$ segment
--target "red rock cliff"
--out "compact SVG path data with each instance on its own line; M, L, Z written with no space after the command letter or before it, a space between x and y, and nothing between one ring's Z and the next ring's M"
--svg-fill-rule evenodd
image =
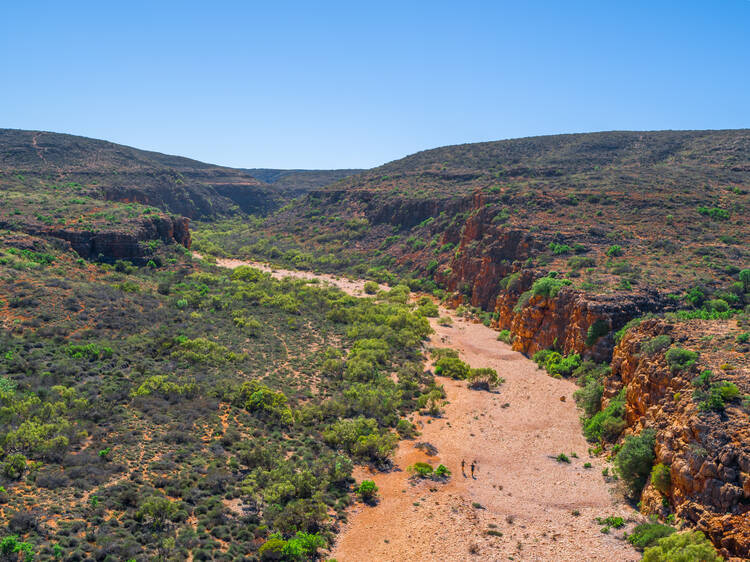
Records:
M702 352L698 361L699 369L711 368L717 379L733 381L743 393L750 391L750 369L742 355L706 347L699 338L699 333L732 334L731 321L718 321L707 327L705 320L674 324L660 319L651 319L628 331L614 351L611 376L606 382L605 396L614 396L622 387L626 388L626 418L629 432L638 433L646 426L656 429L655 462L670 466L671 486L665 497L670 509L665 508L661 493L648 483L640 500L643 512L665 514L670 511L689 524L704 531L725 556L750 558L750 419L737 400L728 404L723 412L701 412L692 396L694 388L690 381L699 373L697 368L674 372L667 365L663 351L650 355L641 351L641 345L655 336L668 335L680 346ZM720 366L731 362L733 370L722 371Z

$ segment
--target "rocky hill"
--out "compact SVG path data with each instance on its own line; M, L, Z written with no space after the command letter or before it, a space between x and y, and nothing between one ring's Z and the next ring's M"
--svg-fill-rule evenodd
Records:
M193 219L201 219L228 215L239 209L248 213L266 213L280 206L283 200L276 189L264 184L245 171L212 165L185 158L141 150L104 141L71 135L46 132L0 129L0 187L21 176L29 181L76 182L86 187L102 199L145 204Z
M750 260L750 130L703 131L614 132L541 137L446 147L422 152L342 180L309 194L301 204L269 218L255 236L242 240L245 253L273 258L298 266L345 270L377 277L393 274L457 293L461 302L484 309L498 326L516 332L515 348L530 353L556 342L565 352L576 352L602 359L612 355L613 335L629 319L642 313L679 307L681 298L696 287L706 295L722 292ZM551 292L532 294L534 282L553 273L559 281ZM593 324L603 333L591 343L584 343Z
M360 169L318 170L290 169L292 170L278 169L253 168L245 170L254 177L261 181L271 185L287 197L296 197L326 186L344 178L364 171Z
M155 241L190 245L188 219L208 220L247 213L261 215L271 212L298 195L336 180L358 170L263 170L247 171L211 165L181 157L140 150L104 141L57 133L0 129L0 217L0 229L57 238L65 241L84 258L147 260Z

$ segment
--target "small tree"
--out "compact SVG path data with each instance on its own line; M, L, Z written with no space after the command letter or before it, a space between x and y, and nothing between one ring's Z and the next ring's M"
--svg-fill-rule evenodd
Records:
M647 427L638 436L627 436L622 447L615 458L615 463L621 476L634 496L639 494L645 483L654 459L654 451L655 433L653 429Z

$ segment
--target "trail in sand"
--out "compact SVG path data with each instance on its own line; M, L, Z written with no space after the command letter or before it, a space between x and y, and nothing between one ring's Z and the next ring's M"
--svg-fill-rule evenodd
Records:
M626 517L637 515L630 507L614 499L601 475L602 463L598 458L589 458L572 395L576 387L572 382L550 378L531 361L496 339L496 332L484 326L454 317L454 327L439 326L434 320L430 345L455 348L472 367L493 367L506 381L496 393L469 390L464 382L442 379L449 402L441 419L417 415L413 419L420 427L421 435L416 441L427 442L438 448L433 458L415 448L415 441L402 441L395 454L395 470L385 473L356 469L356 479L373 478L380 490L380 503L375 507L355 506L330 555L340 562L424 560L536 560L541 561L640 560L638 553L617 533L603 534L594 518L615 515ZM351 294L362 295L364 283L306 272L275 270L261 264L231 260L216 260L219 266L252 265L270 271L277 277L317 278L331 283ZM454 473L447 483L411 482L405 467L418 461L444 464ZM560 452L572 457L570 464L555 461ZM476 461L476 479L470 476L469 464ZM461 474L461 460L466 460L466 476ZM451 315L450 311L441 310L441 315Z

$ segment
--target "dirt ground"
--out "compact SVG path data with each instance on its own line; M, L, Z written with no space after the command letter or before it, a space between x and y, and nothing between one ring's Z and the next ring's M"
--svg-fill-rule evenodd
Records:
M394 470L387 473L356 469L355 479L374 479L379 489L380 502L374 508L356 503L329 556L341 562L427 560L435 561L482 560L577 561L639 561L640 555L622 538L623 529L603 533L595 518L615 515L638 520L638 514L614 495L602 475L603 461L588 456L589 445L583 437L573 396L576 387L572 382L551 378L527 358L496 339L497 333L489 328L453 316L453 327L440 326L434 321L430 346L455 348L472 367L492 367L506 380L495 392L469 390L464 382L441 378L449 401L441 418L414 416L422 435L411 441L402 441L395 455ZM405 468L418 460L445 465L454 473L447 482L413 481ZM361 295L364 282L294 271L274 270L274 275L325 279L351 294ZM437 449L435 456L428 456L414 444L425 441ZM227 267L261 264L217 259L218 264ZM557 462L558 453L566 453L571 463ZM476 463L475 478L469 473L472 460ZM466 460L466 474L462 474L461 461ZM446 309L440 315L452 315Z

